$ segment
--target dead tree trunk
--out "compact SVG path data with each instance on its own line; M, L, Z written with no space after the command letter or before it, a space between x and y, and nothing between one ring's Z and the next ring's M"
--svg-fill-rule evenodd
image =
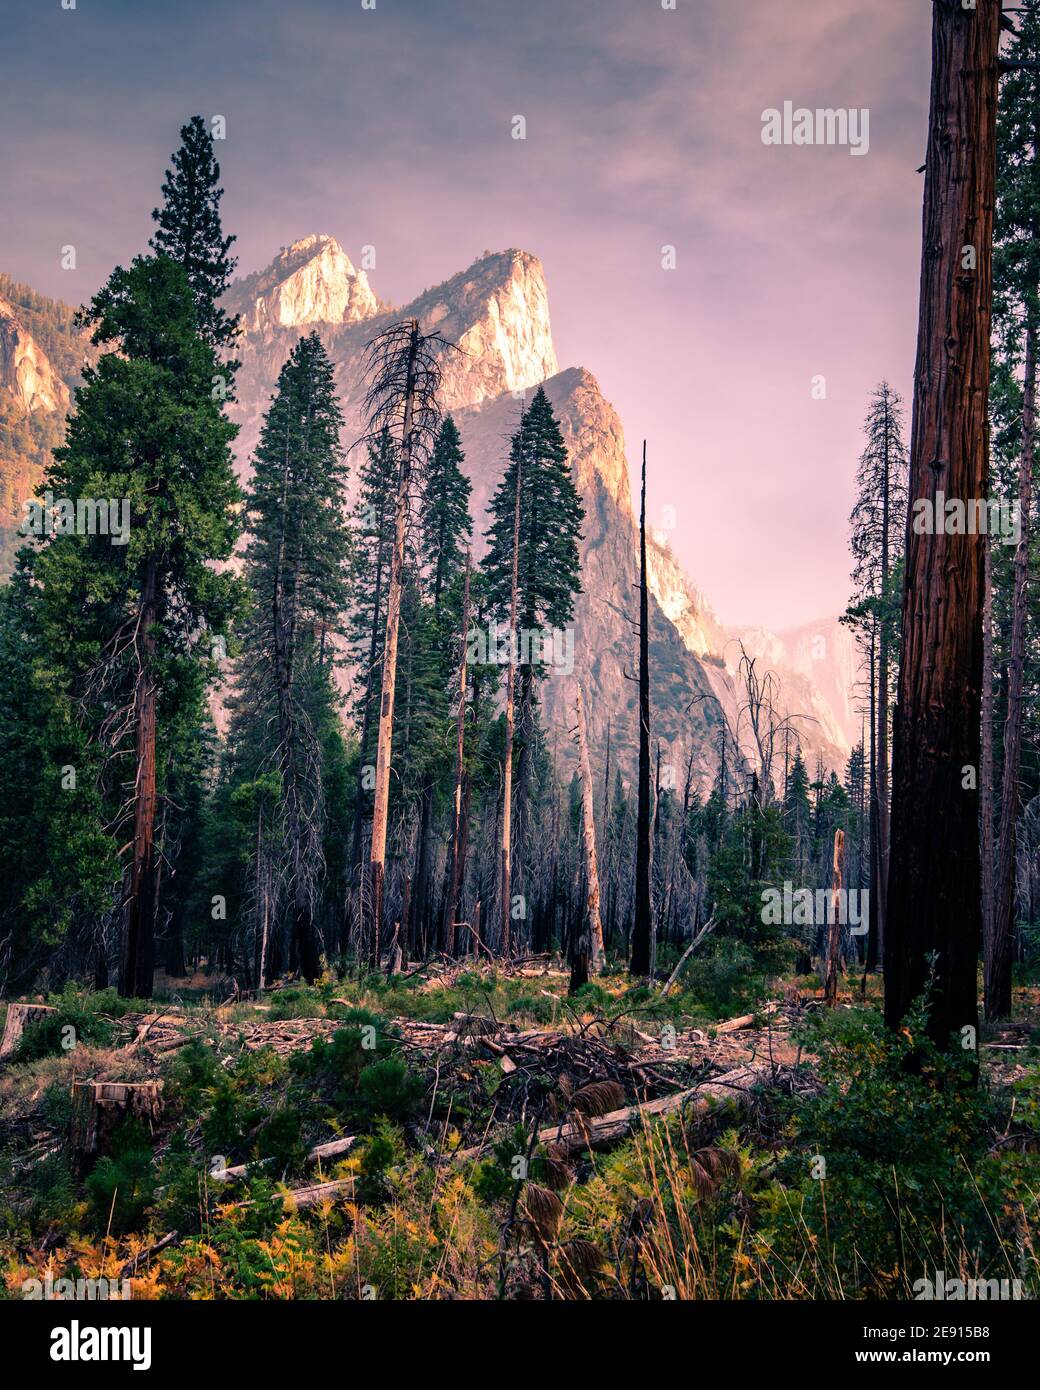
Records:
M995 913L994 775L993 614L992 568L992 550L989 535L984 538L983 656L980 779L981 925L984 956L984 977L988 981L992 954Z
M400 467L395 515L395 531L388 590L387 615L382 667L382 685L379 720L370 857L370 883L368 947L370 963L376 969L379 964L394 711L405 548L408 528L413 449L413 425L421 340L418 321L412 319L404 385Z
M907 533L899 691L895 722L892 842L884 950L886 1022L895 1027L927 987L930 1034L939 1046L949 1047L952 1032L977 1025L976 977L980 928L980 871L977 774L980 752L983 579L983 546L979 535L925 534L911 523ZM988 408L1000 0L979 0L974 10L945 0L933 6L932 77L924 201L923 255L909 491L912 518L922 501L935 515L936 493L968 503L988 496Z
M576 688L576 720L583 807L583 825L587 890L587 930L590 968L594 974L601 974L606 966L602 923L600 913L600 893L593 800L593 787L588 749L585 712L582 692L579 684Z
M451 958L455 951L455 926L459 919L464 872L467 824L468 819L464 786L466 779L465 752L465 730L467 679L467 636L470 619L470 590L471 554L467 549L464 573L460 641L458 706L456 718L456 751L452 833L447 874L447 882L443 914L442 938L446 952Z
M516 461L516 486L515 495L507 679L505 711L505 741L503 759L502 833L500 854L501 928L500 950L503 957L508 957L511 949L511 843L513 750L515 715L515 673L516 669L519 551L522 459L518 453Z
M0 1041L0 1059L4 1059L15 1053L20 1045L25 1027L57 1011L53 1007L37 1004L12 1003L8 1004L2 1041Z
M124 929L119 992L125 997L150 997L153 989L155 893L154 835L155 831L157 683L155 669L159 590L157 562L149 560L145 566L138 613L137 655L138 661L134 701L135 763L134 826L128 892L124 907Z
M646 538L646 444L644 440L642 459L640 527L640 598L639 621L639 741L635 889L635 907L630 968L633 975L648 976L651 970L652 942L650 875L650 712L648 634L648 592Z
M1009 1016L1012 1002L1012 966L1016 897L1016 832L1020 799L1019 781L1024 713L1024 678L1027 619L1031 492L1034 451L1036 368L1036 328L1032 319L1026 326L1022 426L1018 480L1019 532L1014 561L1014 577L1004 747L998 863L993 929L985 956L985 1016L991 1020Z
M835 832L833 850L831 908L827 939L827 958L825 984L825 1002L829 1008L835 1007L837 1000L838 974L841 940L841 913L840 908L843 884L844 856L844 832L838 828Z

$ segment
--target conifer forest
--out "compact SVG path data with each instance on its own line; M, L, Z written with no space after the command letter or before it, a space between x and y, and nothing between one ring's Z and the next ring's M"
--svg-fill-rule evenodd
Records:
M266 1304L286 1328L243 1328L244 1363L296 1326L300 1302L687 1302L764 1359L813 1304L835 1306L827 1363L1004 1361L1040 1288L1040 553L1035 482L1040 311L1040 0L748 0L303 0L297 6L56 0L8 12L0 293L0 1317L35 1359L169 1371L197 1326L188 1302Z

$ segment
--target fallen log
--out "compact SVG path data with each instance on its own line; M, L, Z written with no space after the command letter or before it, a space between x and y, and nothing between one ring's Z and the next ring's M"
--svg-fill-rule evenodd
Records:
M761 1062L755 1065L741 1067L682 1091L651 1101L625 1107L592 1119L545 1127L538 1132L538 1142L542 1144L554 1143L573 1153L610 1146L625 1137L637 1122L681 1111L690 1105L692 1117L702 1116L715 1104L728 1100L747 1101L753 1089L774 1070L769 1062ZM478 1157L486 1146L480 1145L460 1152L453 1157L465 1161Z
M308 1152L305 1161L308 1165L317 1163L327 1159L336 1158L348 1152L358 1141L357 1136L348 1136L343 1138L317 1145ZM245 1178L250 1164L240 1164L212 1170L209 1175L211 1179L219 1182ZM252 1166L271 1163L271 1159L256 1160Z
M716 1035L722 1035L752 1027L757 1017L766 1016L776 1011L776 1003L770 1003L756 1013L751 1013L736 1017L713 1026L713 1030Z
M58 1011L54 1008L43 1004L13 1002L8 1004L3 1037L0 1043L0 1060L6 1059L16 1051L21 1041L25 1027L29 1024Z
M120 1271L120 1279L130 1278L135 1275L139 1267L155 1255L179 1242L181 1238L178 1231L172 1230L128 1261L122 1267Z

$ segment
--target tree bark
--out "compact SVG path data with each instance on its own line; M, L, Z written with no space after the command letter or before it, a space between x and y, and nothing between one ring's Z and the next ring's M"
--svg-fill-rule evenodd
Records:
M601 974L606 966L602 923L600 915L600 893L593 800L593 787L588 749L585 712L582 692L579 684L576 688L576 709L580 775L582 784L583 822L587 892L587 932L589 943L589 963L592 973Z
M908 523L899 688L895 722L892 841L884 949L886 1022L895 1027L928 988L929 1032L938 1045L948 1048L952 1032L978 1026L976 979L980 926L980 871L977 776L980 754L983 577L983 549L979 535L920 534ZM935 504L936 492L967 502L988 497L988 410L1000 0L980 0L973 11L946 0L934 5L929 135L924 196L923 254L910 473L910 517L920 498Z

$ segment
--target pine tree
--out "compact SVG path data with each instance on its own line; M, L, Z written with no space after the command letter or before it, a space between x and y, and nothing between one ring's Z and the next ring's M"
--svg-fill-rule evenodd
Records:
M994 332L1020 416L1017 484L1015 489L1019 528L1013 566L1010 639L1007 666L1007 706L1004 726L1002 788L992 922L985 943L985 1012L988 1020L1006 1017L1011 1008L1012 953L1016 912L1016 831L1020 801L1020 774L1024 719L1030 529L1035 443L1037 336L1040 325L1040 152L1037 148L1040 72L1026 67L1008 71L1002 79L997 131L998 159L994 262ZM1015 64L1040 62L1040 2L1023 0L1016 36L1006 58Z
M219 186L220 168L214 156L213 139L201 116L196 115L180 130L181 146L174 154L162 188L163 206L153 210L152 217L159 227L149 244L159 254L167 256L184 268L195 299L199 332L212 347L219 351L232 347L238 331L238 319L229 318L219 303L231 280L237 261L228 253L236 237L223 235L219 207L223 189Z
M65 690L77 697L90 733L110 754L106 769L108 792L119 808L114 817L131 852L125 892L120 987L125 994L151 994L156 900L155 827L159 784L167 766L168 732L186 703L197 698L200 667L207 668L211 634L228 634L241 591L233 575L214 572L213 562L229 559L237 532L234 508L239 496L229 450L235 431L210 392L216 365L213 349L197 333L194 298L183 269L166 257L138 258L127 271L119 267L83 314L97 345L114 347L87 370L64 446L57 451L45 484L57 497L127 499L130 519L128 544L112 544L108 535L62 532L46 542L34 562L39 621ZM129 826L123 806L124 765L132 768Z
M439 616L442 597L461 574L468 541L473 529L468 504L473 487L460 468L465 457L457 427L452 415L444 417L427 467L422 494L422 522L421 555L428 577L428 587L435 614Z
M870 964L875 964L883 942L889 851L889 730L894 658L899 646L901 564L907 511L907 454L903 436L903 402L885 380L875 389L864 424L866 443L857 474L857 497L851 516L851 547L855 561L852 575L855 597L842 620L856 631L861 644L869 653L870 682L869 699L871 732L870 805L871 829Z
M290 912L295 960L309 982L321 971L315 919L321 870L324 817L322 749L314 718L314 702L329 685L329 668L322 656L323 642L338 630L347 599L349 533L341 505L346 473L339 445L342 416L336 396L332 365L316 333L299 340L281 371L254 457L254 473L245 503L250 539L246 554L246 575L252 600L241 683L256 721L271 732L267 766L279 775L281 790L279 813L284 857L280 898Z
M519 475L519 522L517 556L517 609L514 641L519 650L516 789L518 858L523 872L529 814L528 795L537 730L536 685L546 672L542 650L535 651L536 640L550 631L565 629L572 619L575 596L582 590L579 546L584 509L569 469L567 450L545 389L539 386L511 442L510 461L489 506L493 522L487 532L489 547L484 566L498 618L505 618L510 609L513 562L513 536Z

